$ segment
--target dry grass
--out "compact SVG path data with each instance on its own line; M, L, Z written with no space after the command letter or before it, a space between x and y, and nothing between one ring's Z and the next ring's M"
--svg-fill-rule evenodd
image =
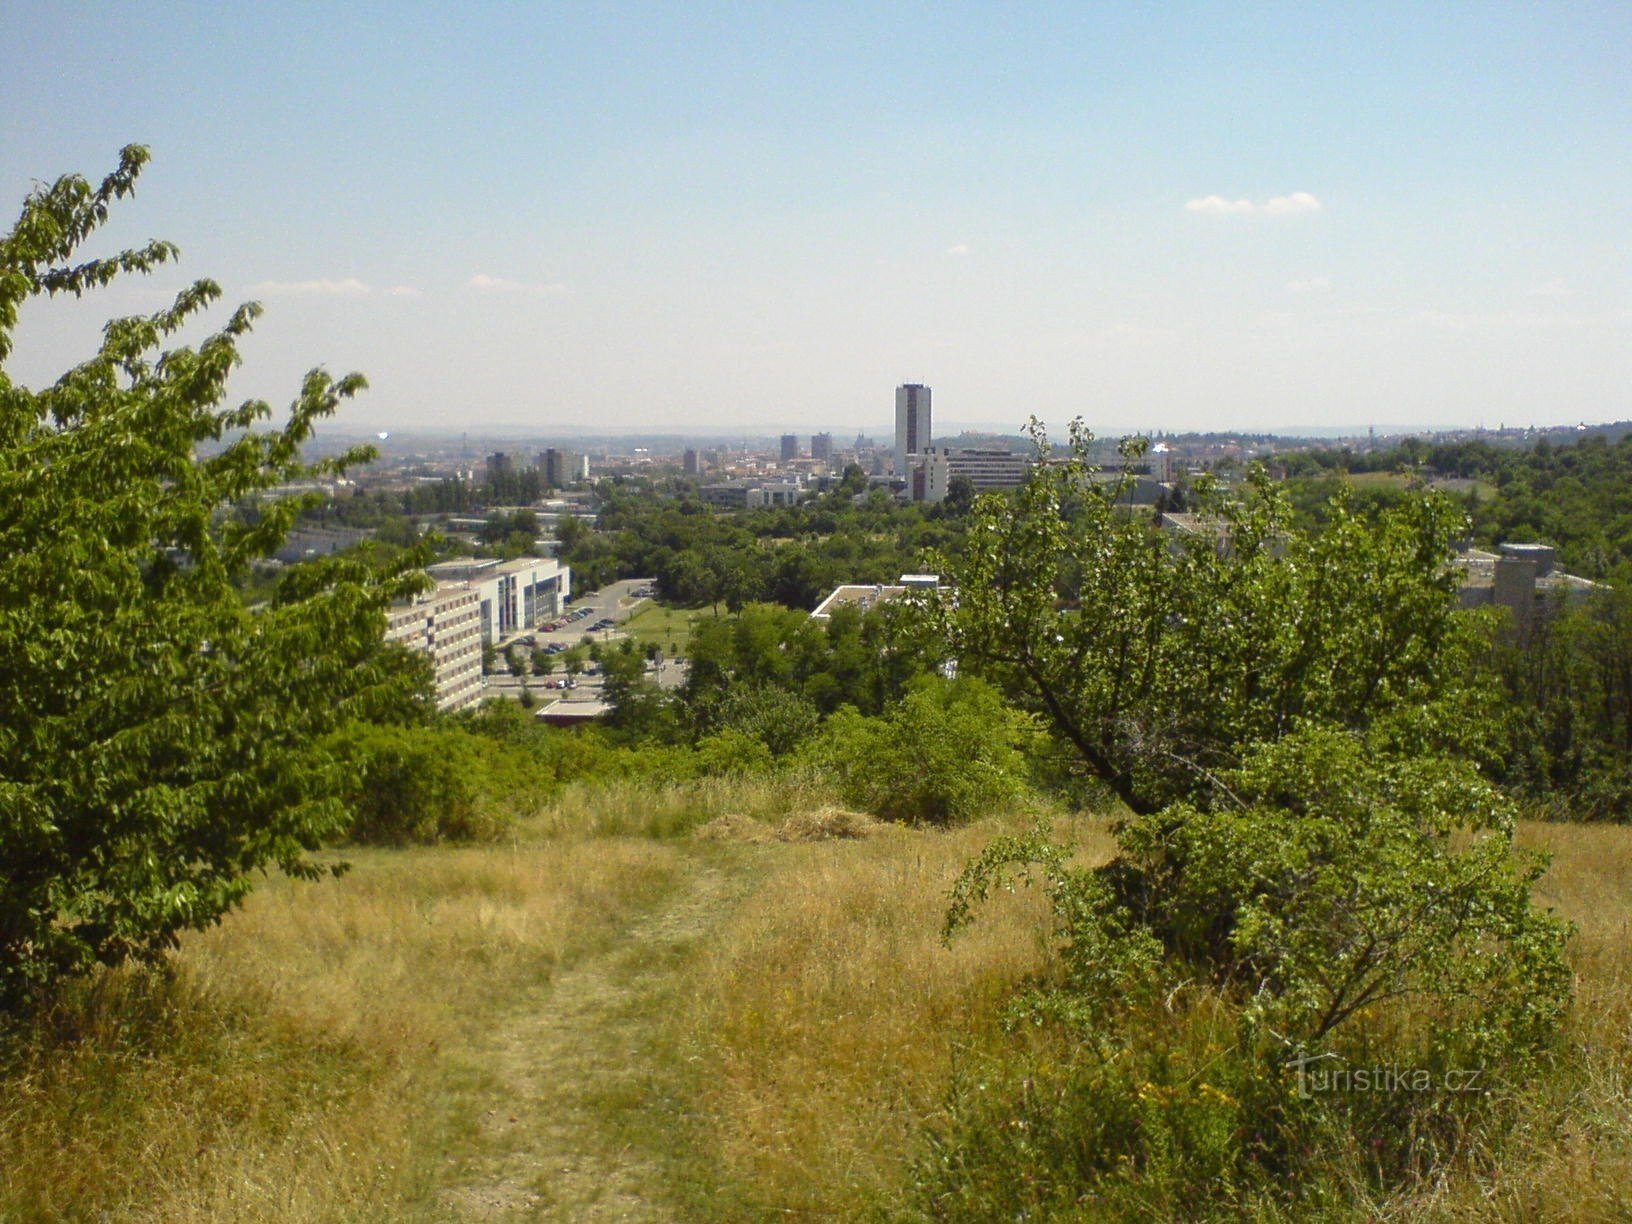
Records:
M327 1221L402 1218L432 1190L443 1144L459 1145L465 1042L502 1007L506 993L550 974L604 934L619 914L667 884L676 856L655 842L574 842L519 847L360 853L351 875L319 886L271 882L216 931L188 940L170 980L132 974L109 975L86 995L68 1001L15 1052L0 1088L0 1219L162 1221Z
M1496 1172L1466 1176L1422 1204L1423 1218L1522 1221L1603 1221L1632 1219L1632 827L1603 825L1528 824L1521 827L1519 842L1551 853L1554 863L1537 888L1537 899L1577 925L1569 956L1576 973L1576 1001L1556 1082L1545 1085L1523 1117L1518 1135L1500 1154Z
M780 822L787 813L817 806L822 798L801 779L782 777L754 778L711 777L659 783L637 778L590 779L569 783L527 828L548 835L670 837L688 833L726 815L764 824Z
M657 787L620 783L574 789L523 832L540 840L502 847L357 853L351 875L316 887L271 881L217 931L187 941L173 977L110 974L23 1035L0 1068L0 1220L322 1221L443 1218L439 1192L485 1141L474 1110L500 1073L483 1062L483 1041L529 988L558 974L604 978L609 1067L628 1067L627 1084L604 1084L611 1152L659 1169L697 1218L846 1218L908 1214L907 1168L942 1112L953 1073L1011 1048L997 1021L1015 982L1044 964L1045 913L1035 889L994 898L977 924L948 948L938 938L951 880L1007 824L998 820L950 832L909 830L819 808L820 798L776 784L738 781ZM1378 1206L1394 1219L1607 1220L1632 1218L1632 828L1529 824L1520 839L1556 854L1539 896L1577 923L1578 1000L1562 1070L1527 1108L1518 1137L1499 1154L1498 1173L1468 1172L1413 1200ZM1085 858L1102 859L1112 847L1102 822L1074 822ZM700 936L667 927L694 910ZM650 926L648 946L623 940Z
M794 812L774 828L763 820L733 812L715 818L695 829L695 836L703 841L757 843L775 840L786 842L812 842L832 840L855 840L873 836L892 827L866 814L833 807Z
M958 1050L987 1048L1000 1039L997 1016L1015 981L1041 964L1044 913L1035 892L996 899L982 922L947 948L938 939L949 887L962 866L1001 829L994 822L950 832L916 831L889 826L875 838L766 846L763 883L722 928L695 968L697 1008L685 1019L686 1041L708 1064L702 1103L721 1175L762 1212L840 1218L899 1207L905 1166L942 1104ZM1108 854L1109 839L1097 824L1078 830L1086 854Z

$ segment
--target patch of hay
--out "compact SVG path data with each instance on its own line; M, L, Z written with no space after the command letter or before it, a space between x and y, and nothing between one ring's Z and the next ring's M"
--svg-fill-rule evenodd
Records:
M773 833L763 822L742 814L726 813L696 828L694 836L702 840L759 843L771 840Z
M776 833L778 839L785 842L809 842L838 839L858 839L874 836L882 827L881 823L866 814L830 807L807 812L796 813L785 820Z

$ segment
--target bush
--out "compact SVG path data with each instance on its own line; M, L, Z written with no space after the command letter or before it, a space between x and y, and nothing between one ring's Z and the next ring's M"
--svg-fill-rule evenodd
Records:
M947 680L925 676L914 683L905 699L881 718L867 718L848 706L835 713L809 748L805 759L832 778L845 802L889 819L943 823L965 820L1012 805L1027 795L1024 758L1019 747L1031 732L1029 720L1006 705L996 691L978 679Z
M333 475L372 456L366 447L308 466L300 455L316 424L364 386L361 377L309 372L281 428L257 428L272 412L259 400L223 409L229 379L259 307L244 305L194 347L165 348L183 330L195 330L220 287L200 280L153 314L109 321L99 348L57 379L30 377L31 391L6 368L21 310L34 298L91 292L128 273L150 271L177 255L168 242L90 259L79 249L133 188L148 153L133 145L99 188L74 175L33 190L13 228L0 233L0 735L0 1010L26 1005L64 978L130 959L155 960L176 945L180 931L207 928L244 899L257 870L273 866L312 879L320 869L306 857L337 830L346 780L320 742L348 719L405 717L429 676L423 662L383 645L384 609L422 584L417 549L380 568L359 557L325 558L286 572L271 599L247 607L236 585L280 545L310 497L266 499L253 516L233 511L276 485Z
M355 782L347 798L352 817L347 831L351 840L362 843L396 845L492 839L504 833L521 807L535 806L543 798L543 788L531 778L526 761L510 748L454 727L390 727L354 725L333 738L330 746L345 759Z
M1009 1211L1085 1194L1168 1205L1197 1216L1238 1203L1240 1194L1299 1202L1359 1182L1361 1192L1398 1190L1500 1141L1505 1112L1553 1046L1569 1001L1571 978L1562 956L1568 925L1532 907L1531 890L1545 864L1512 848L1512 809L1471 768L1443 760L1388 757L1349 732L1308 727L1248 753L1244 766L1218 779L1225 799L1209 807L1179 804L1120 828L1121 856L1102 869L1081 868L1042 831L997 842L960 877L948 917L949 935L969 920L972 905L1016 869L1039 869L1053 909L1059 954L1055 973L1015 999L1011 1020L1057 1036L1063 1054L1043 1092L1034 1077L1021 1097L986 1106L965 1100L938 1150L926 1192L949 1213L963 1192L955 1179L984 1160L982 1202ZM1371 1090L1380 1073L1404 1076L1405 1089Z

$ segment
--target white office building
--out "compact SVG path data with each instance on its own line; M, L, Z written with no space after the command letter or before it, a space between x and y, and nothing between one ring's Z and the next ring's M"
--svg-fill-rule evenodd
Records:
M947 497L951 480L960 476L967 478L977 492L1017 488L1026 482L1034 461L1029 455L994 449L963 449L941 448L931 450L914 460L908 476L908 493L911 500L941 502Z
M571 568L552 558L524 558L507 562L469 558L432 565L427 572L445 586L457 586L472 590L477 594L482 643L493 643L557 617L571 593Z
M476 591L460 586L443 586L407 605L389 610L387 617L386 641L399 643L411 649L425 652L431 659L437 708L444 711L456 710L480 700L483 687L479 600Z

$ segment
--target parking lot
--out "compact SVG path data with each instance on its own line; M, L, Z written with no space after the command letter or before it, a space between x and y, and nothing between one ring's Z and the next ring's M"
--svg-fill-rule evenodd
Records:
M556 657L589 638L597 642L616 642L626 635L619 628L652 597L651 579L626 579L575 597L561 614L535 628L514 633L496 643L500 657L500 671L486 677L486 696L520 697L524 681L507 673L502 660L512 646L528 654L539 650ZM546 677L530 676L525 683L526 689L545 703L555 700L589 702L601 700L600 667L587 662L585 673L570 681L559 665ZM678 682L678 668L666 662L655 678L668 687Z

